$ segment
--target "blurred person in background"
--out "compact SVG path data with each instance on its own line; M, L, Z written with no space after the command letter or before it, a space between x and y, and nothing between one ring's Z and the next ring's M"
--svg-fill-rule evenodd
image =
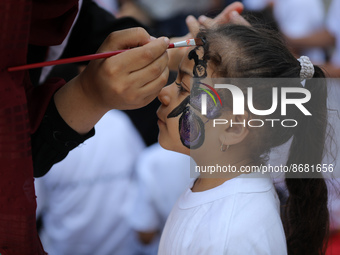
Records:
M144 149L138 158L135 168L135 174L133 179L134 187L134 191L130 193L131 199L131 206L126 214L127 220L132 228L136 231L140 242L148 249L148 254L157 254L161 234L167 218L170 213L173 206L181 194L188 186L193 179L188 170L190 166L190 157L179 153L163 149L158 143Z
M161 0L157 1L147 0L121 0L121 8L118 17L126 16L130 16L134 17L141 22L149 27L154 34L157 35L161 34L170 37L179 36L183 36L189 32L185 22L186 17L189 15L193 15L197 17L202 14L207 14L211 12L220 12L225 6L224 1L220 0L207 1L201 0L189 0L185 1L177 0Z
M69 153L68 157L53 166L48 174L35 180L37 200L37 218L41 217L42 228L40 232L41 240L46 251L52 255L92 254L105 255L130 255L139 254L141 248L134 232L124 217L126 208L131 202L129 198L129 193L133 186L131 182L135 161L145 146L142 139L127 115L117 110L111 110L95 125L96 135L87 141L83 145Z

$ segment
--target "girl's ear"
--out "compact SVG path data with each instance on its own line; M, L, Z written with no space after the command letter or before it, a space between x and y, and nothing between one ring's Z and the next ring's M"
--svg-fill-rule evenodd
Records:
M248 114L246 111L244 115L231 115L229 125L226 129L222 130L219 137L221 144L228 145L233 145L241 143L241 142L245 139L249 132L249 130L247 126L248 118Z

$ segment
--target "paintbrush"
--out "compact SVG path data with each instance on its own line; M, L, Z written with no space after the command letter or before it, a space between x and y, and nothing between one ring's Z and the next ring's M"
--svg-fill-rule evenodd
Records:
M202 40L203 39L197 38L193 39L190 39L183 41L173 43L169 44L168 48L170 49L171 48L188 47L193 46L202 46L204 44Z
M88 55L74 57L56 60L36 63L23 65L12 67L7 68L8 72L24 70L43 67L48 66L56 65L73 63L93 60L97 59L106 58L119 54L128 50L130 49L123 49L125 50L120 50L109 52L92 54ZM185 47L195 46L199 46L203 45L203 41L198 38L194 38L196 39L190 39L183 41L173 43L169 44L168 49L174 48Z

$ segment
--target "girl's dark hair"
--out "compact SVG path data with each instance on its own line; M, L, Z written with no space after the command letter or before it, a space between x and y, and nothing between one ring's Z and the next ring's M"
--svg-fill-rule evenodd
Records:
M302 87L300 80L300 73L301 67L299 62L290 52L277 32L248 26L234 25L226 25L213 30L203 30L197 36L204 39L205 57L213 64L216 77L243 78L253 78L245 85L250 86L254 78L281 78L268 82L264 81L259 84L254 85L259 94L253 96L253 102L256 109L270 109L273 87ZM306 80L305 87L311 94L311 100L304 105L312 115L306 117L296 106L287 108L287 119L295 119L299 124L293 128L286 128L280 125L270 128L265 128L260 131L253 132L252 141L253 160L262 163L272 148L283 144L292 138L287 166L302 164L314 169L321 164L325 143L327 120L327 90L325 77L323 72L318 66L314 66L315 70L313 79ZM324 254L327 242L329 219L327 204L327 186L321 174L306 175L306 173L300 174L294 173L294 175L286 174L286 184L289 194L283 219L287 242L288 254L310 255L317 254ZM273 119L280 119L280 107L268 118ZM287 80L282 78L297 78ZM226 100L231 105L231 100ZM238 83L237 78L233 82Z

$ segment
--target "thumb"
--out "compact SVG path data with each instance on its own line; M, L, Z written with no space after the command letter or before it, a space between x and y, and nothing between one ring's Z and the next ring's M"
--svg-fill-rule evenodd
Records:
M239 14L237 11L232 11L229 16L230 22L231 23L241 25L247 26L251 26L251 24L247 21L240 15Z
M242 12L244 8L243 4L240 2L233 2L233 3L229 5L225 8L224 9L221 13L214 18L217 24L224 24L230 22L230 16L231 12L235 11L239 13L243 13Z
M216 23L216 21L203 15L201 15L198 20L199 20L199 23L206 28L212 28Z
M186 24L188 28L188 29L192 36L194 36L199 32L200 26L199 22L197 20L194 16L190 15L186 18Z
M147 31L142 28L128 28L130 29L126 29L113 32L106 38L98 50L98 52L103 52L117 50L132 48L133 48L144 45L148 43L154 39L147 33Z

